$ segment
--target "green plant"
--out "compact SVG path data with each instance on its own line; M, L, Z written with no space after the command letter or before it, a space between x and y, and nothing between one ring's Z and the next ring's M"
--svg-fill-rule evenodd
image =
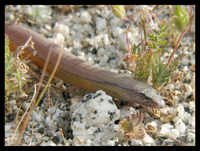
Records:
M142 123L143 119L143 113L139 113L141 114L136 115L138 114L133 114L127 117L123 120L121 120L119 124L120 127L120 131L124 134L124 138L127 140L129 140L133 138L136 139L142 139L146 136L146 132L144 128L143 127Z
M167 24L165 20L158 23L158 28L152 30L152 32L146 29L146 21L151 27L152 21L152 15L155 19L155 16L152 11L155 8L151 9L147 5L141 6L136 7L134 13L128 18L123 16L122 20L129 21L130 25L128 27L126 31L126 37L128 49L129 49L130 57L129 57L133 65L134 78L143 82L147 82L150 79L152 79L152 86L158 91L164 84L168 82L171 77L172 77L175 70L178 66L181 59L183 58L184 54L180 54L177 58L173 58L175 52L190 23L191 23L193 16L190 15L190 17L187 9L182 9L182 6L178 5L173 6L175 10L172 18L177 30L181 32L181 34L176 44L172 53L168 59L162 56L167 52L166 48L167 48L168 41L170 34L170 30L173 25ZM131 22L134 22L139 16L142 27L144 35L144 41L142 38L139 46L131 43L129 46L128 34L131 26ZM124 15L125 14L122 10L121 6L118 12ZM118 9L119 7L114 6Z
M27 80L25 74L28 71L23 67L28 67L22 62L21 62L17 56L14 56L12 52L10 52L8 45L9 45L9 41L6 35L5 38L5 95L6 99L10 94L15 94L16 97L20 96L23 92L24 93L23 87L27 82Z

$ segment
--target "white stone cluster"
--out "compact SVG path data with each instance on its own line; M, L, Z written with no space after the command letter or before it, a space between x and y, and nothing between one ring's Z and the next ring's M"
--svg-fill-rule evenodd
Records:
M74 145L114 145L114 144L110 142L106 143L108 139L109 140L113 138L119 133L118 131L118 127L114 122L119 119L120 115L120 111L117 108L115 104L112 100L112 97L105 94L105 92L101 90L100 90L93 94L92 93L85 96L84 97L80 102L71 106L71 127L73 131L74 141Z

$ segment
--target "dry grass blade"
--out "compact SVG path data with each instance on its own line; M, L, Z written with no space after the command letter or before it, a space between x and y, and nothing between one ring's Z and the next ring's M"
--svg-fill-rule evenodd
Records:
M11 146L12 143L19 128L19 127L24 119L33 101L33 100L35 97L37 89L36 88L36 84L35 87L34 85L35 89L33 97L30 104L23 115L16 129L15 130L14 134L8 146ZM19 110L21 108L20 106ZM21 104L21 106L22 106L22 105Z
M39 103L47 89L50 84L50 83L52 80L54 76L60 62L62 54L63 48L62 46L59 53L59 56L53 71L46 85L45 86L45 87L39 97L34 107L35 108Z
M33 111L37 96L38 96L40 88L41 88L42 82L44 78L46 69L50 58L51 52L52 51L50 47L50 50L48 54L47 59L45 63L45 64L42 74L39 84L38 88L38 92L37 90L36 93L33 98L32 101L33 99L30 110L22 126L22 128L19 136L15 144L16 147L19 143L20 139L22 136L25 129L27 125L32 112Z
M41 99L46 89L53 78L54 75L60 62L60 61L62 54L62 50L63 50L61 46L61 48L57 62L53 72L51 75L51 76L43 91L42 90L42 94L39 97L38 101L36 103L36 99L39 93L40 87L41 89L42 82L44 78L46 69L50 58L52 49L51 48L53 47L50 47L50 50L48 54L47 59L45 63L43 71L41 77L39 84L38 89L36 92L35 97L34 95L30 110L22 126L22 128L19 136L15 144L16 147L19 143L20 139L22 136L25 129L27 125L32 112L37 105Z
M65 146L68 146L68 143L67 143L63 133L63 129L61 128L59 129L63 138L63 140L65 144Z

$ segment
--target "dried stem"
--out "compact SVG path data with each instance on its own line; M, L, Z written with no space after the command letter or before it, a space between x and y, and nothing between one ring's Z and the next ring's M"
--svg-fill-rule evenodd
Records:
M57 69L61 59L63 48L61 47L59 54L58 59L55 66L53 71L46 85L45 86L45 87L41 93L34 107L35 109L36 107L39 103L43 96L46 91L46 90L51 82L51 81L53 78Z
M128 37L128 33L130 29L131 23L126 31L126 39L129 52L131 60L133 65L134 73L135 75L136 67L132 54L131 49L129 43Z
M18 125L17 124L17 128L16 128L12 138L8 146L11 146L12 143L14 138L15 138L15 136L19 128L27 113L32 103L30 103L30 104L27 108L20 121ZM34 101L32 100L36 97L35 96L37 90L35 85L35 89L33 97L31 101L32 102ZM22 105L21 105L19 109L20 109Z
M107 28L110 40L111 40L113 45L115 48L116 49L121 52L123 53L124 52L120 50L116 45L113 39L112 40L111 30L110 32L109 22L107 20Z
M58 129L60 130L63 140L65 144L65 146L68 146L65 138L63 133L63 129L62 128Z
M24 131L27 126L28 122L33 110L34 110L34 106L36 101L36 99L39 93L40 87L41 89L42 82L44 78L46 69L49 61L52 49L51 48L48 54L47 59L48 60L46 60L44 68L42 74L38 87L38 91L36 91L36 93L33 98L32 104L31 105L30 110L22 126L22 128L20 132L19 136L15 144L16 147L19 143L20 139L22 136Z
M168 69L170 65L175 52L177 49L179 45L179 44L181 41L186 32L185 29L181 34L177 42L171 55L170 56L170 57L167 64L168 64Z
M184 32L183 30L176 44L176 46L175 46L173 51L169 59L167 65L168 63L168 69L170 65L174 54L177 49L179 44L183 37L186 33L186 29L188 28L185 28ZM194 15L190 14L190 17L188 25L190 26L191 25L194 18Z

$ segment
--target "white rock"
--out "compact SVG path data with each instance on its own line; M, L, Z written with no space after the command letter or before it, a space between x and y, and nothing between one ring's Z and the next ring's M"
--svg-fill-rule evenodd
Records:
M120 130L119 123L118 125L114 125L113 129L115 132L119 132Z
M118 27L114 27L112 30L112 33L115 38L116 38L124 32L122 28Z
M81 40L78 40L74 39L73 41L73 45L74 49L82 49L82 45L80 41Z
M109 17L111 14L109 10L101 10L101 16L104 18L109 19Z
M58 114L53 114L51 118L51 120L56 121L58 117Z
M53 114L55 113L55 107L51 107L49 108L48 108L47 112L52 115Z
M104 37L104 35L102 34L100 35L95 36L91 39L87 38L84 40L86 41L91 45L97 49L99 46L100 45L102 45L102 41Z
M191 128L195 128L195 116L193 116L190 118L189 119L188 123L193 127Z
M50 116L47 116L45 120L45 121L49 126L49 123L53 123L53 122Z
M190 63L193 64L195 64L195 55L191 55Z
M99 48L97 52L97 56L103 56L105 52L105 49L101 47L102 48Z
M57 110L56 108L56 112L57 116L59 116L64 112L58 108Z
M42 145L40 146L56 146L56 145L53 141L49 141L45 143L40 144Z
M183 118L184 113L185 111L184 112L184 107L181 105L177 107L178 116L181 118Z
M174 129L173 129L166 134L173 138L175 138L179 137L180 133L178 130Z
M41 139L42 137L42 135L40 133L36 133L35 137L37 141Z
M47 24L43 25L46 27L44 28L50 31L51 30L51 26Z
M152 121L152 122L148 124L149 126L149 124L156 127L159 125L155 122L157 121Z
M108 34L104 34L104 36L103 41L104 45L109 45L110 43L109 37Z
M109 60L109 65L114 68L115 67L117 62L116 61L115 59L111 59L113 60ZM118 70L116 69L113 70L117 73L118 73Z
M155 140L151 137L149 135L145 135L144 139L142 139L142 142L145 144L154 144L155 142Z
M35 20L35 21L40 23L49 22L52 18L51 13L52 15L52 9L49 9L50 6L40 5L32 5L33 11L33 15L36 15Z
M12 126L7 124L5 126L5 132L9 132L9 130L10 130Z
M188 66L184 66L183 71L184 72L188 71Z
M30 142L30 136L24 136L24 140L28 145Z
M126 40L126 36L123 32L123 34L119 35L116 41L120 49L122 49L128 51L128 49Z
M100 59L99 65L101 66L105 66L107 64L109 57L110 56L105 55L101 57L103 58Z
M171 54L173 51L173 49L168 49L168 52Z
M169 88L169 90L173 90L174 88L174 84L169 84L168 83L167 88Z
M109 140L105 143L102 144L105 146L114 146L115 144L116 143L112 140Z
M53 41L54 42L58 45L63 45L65 40L64 36L60 33L56 33L54 38Z
M10 104L15 105L16 104L16 100L13 100L9 101Z
M168 112L173 115L176 115L177 113L177 109L175 109L171 107L170 106L170 110Z
M182 58L181 63L184 65L188 65L189 64L189 60L188 56L186 56Z
M98 17L96 19L96 25L97 31L104 31L102 30L106 29L106 19Z
M70 32L70 30L68 26L63 24L60 24L56 22L54 28L54 32L59 33L60 33L65 37L69 36Z
M186 138L188 142L195 141L195 134L193 133L188 133Z
M178 96L174 96L174 104L177 105L180 99L180 97ZM175 91L176 93L176 90Z
M131 144L134 146L139 146L143 144L141 140L131 139Z
M187 112L185 112L183 116L183 122L187 124L188 124L191 117L191 116L192 115Z
M124 107L120 109L120 118L123 119L123 118L132 114L137 114L135 109L132 107L128 106L124 106Z
M195 102L194 101L190 101L189 104L189 109L194 112L195 110Z
M121 19L118 18L114 16L110 21L110 25L113 26L120 26L121 22ZM111 28L112 28L112 27L111 26Z
M182 121L180 118L178 121L177 119L177 122L175 124L175 129L179 131L179 132L184 134L186 130L186 126Z
M115 126L114 121L118 119L119 119L120 113L120 112L116 107L115 103L112 101L112 97L106 95L104 91L100 90L93 94L89 94L83 97L83 98L79 103L71 105L71 120L72 118L71 126L73 133L74 139L76 138L83 137L86 139L93 139L93 145L97 145L102 143L101 139L105 141L106 141L112 138L119 133L114 132L115 128L113 127Z
M13 137L13 132L6 132L5 134L5 138ZM20 136L19 135L19 133L17 133L16 137Z
M30 103L28 103L24 102L22 106L23 109L25 110L29 107Z
M161 125L161 129L160 133L165 134L167 135L170 131L170 130L174 128L174 126L168 123L167 124Z
M41 122L43 121L43 116L38 113L35 111L33 111L32 114L32 116L36 121Z
M82 11L80 14L80 21L79 19L80 23L91 23L91 18L92 20L91 14L90 16L89 12L85 11Z
M17 5L16 7L20 13L24 13L31 16L34 15L36 14L33 14L33 10L31 6L27 5L26 6L22 5Z
M82 26L82 30L84 31L82 34L84 35L87 35L88 36L88 34L90 34L92 38L94 36L94 30L92 26L88 24L85 24ZM88 31L86 32L86 31ZM87 34L86 34L87 33Z
M73 139L75 147L76 146L87 145L85 144L86 140L85 137L78 136L80 137L77 137Z
M86 146L90 146L91 144L91 140L90 139L86 139L85 143L86 141Z
M73 30L78 31L82 28L82 25L78 24L74 24L72 27ZM76 33L77 35L77 32Z
M12 105L12 109L13 111L19 108L15 105Z

